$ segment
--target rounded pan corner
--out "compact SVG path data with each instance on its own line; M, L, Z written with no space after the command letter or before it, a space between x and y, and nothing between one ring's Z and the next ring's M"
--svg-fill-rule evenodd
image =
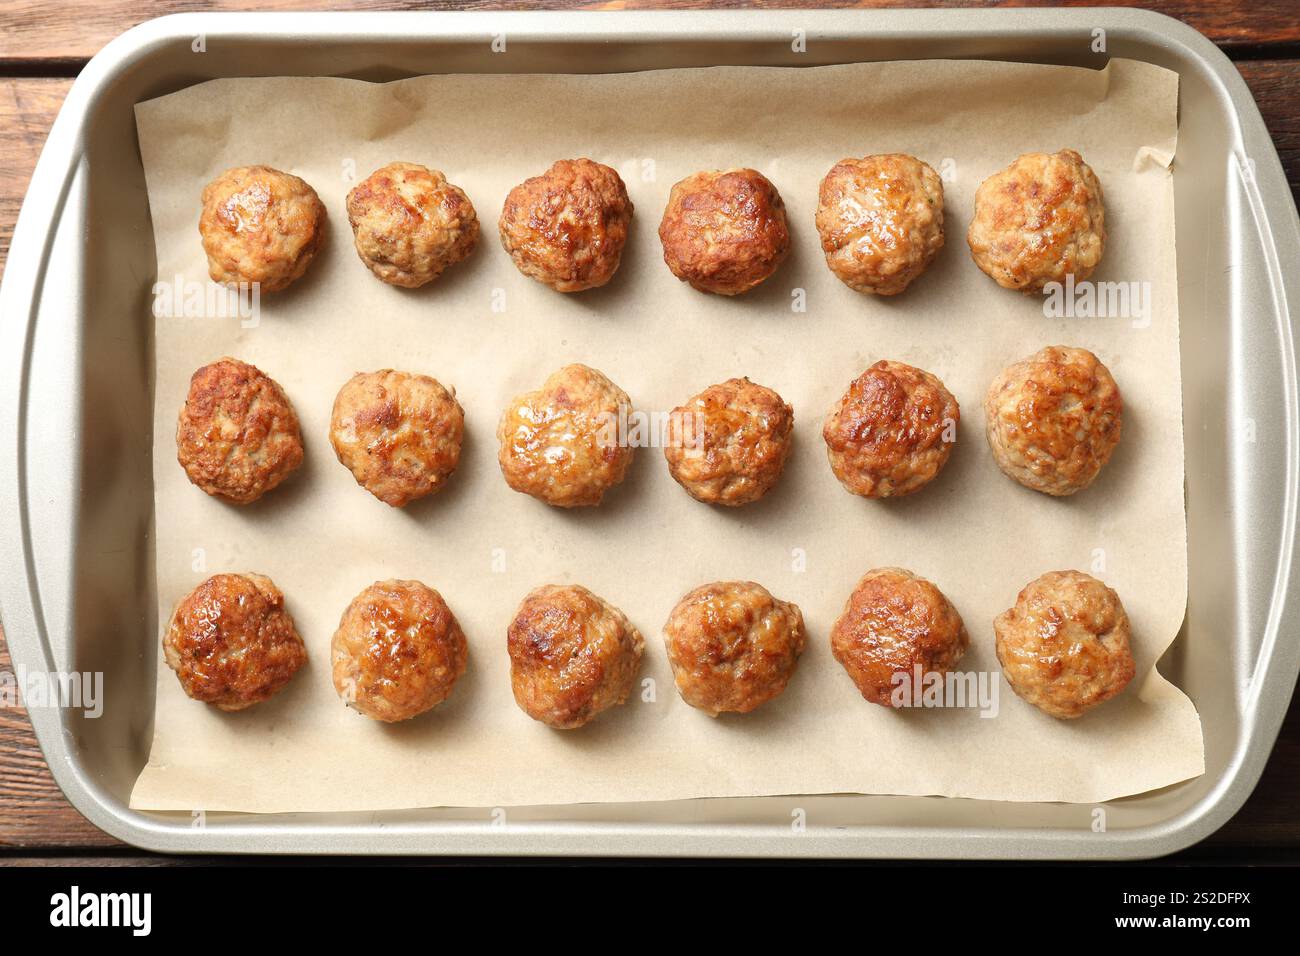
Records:
M125 803L110 796L99 786L87 778L73 756L68 753L62 761L46 761L52 777L69 804L90 823L113 838L143 850L166 853L191 852L210 852L206 847L180 848L167 837L172 830L188 832L188 828L169 827L155 823ZM46 721L32 713L32 722L44 751L47 738L63 733L62 726L47 726L51 723L60 724L56 713L46 712L52 720Z
M79 119L89 111L103 89L129 70L138 66L163 46L184 36L187 32L172 29L178 22L203 17L201 14L181 13L150 19L136 25L111 40L89 59L77 76L56 119L56 124L67 114L77 115Z
M1225 63L1231 63L1230 59L1205 35L1182 20L1156 10L1132 7L1098 7L1087 11L1076 10L1074 15L1092 19L1111 18L1143 30L1153 38L1173 37L1181 40L1201 54L1219 58Z

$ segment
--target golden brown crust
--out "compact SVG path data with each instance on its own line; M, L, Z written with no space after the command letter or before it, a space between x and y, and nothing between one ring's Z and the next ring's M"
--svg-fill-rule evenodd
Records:
M414 163L394 162L378 169L349 192L346 205L359 257L380 280L398 287L415 288L433 281L447 268L467 258L476 248L479 236L479 224L473 204L460 188L448 182L443 173Z
M631 401L627 394L596 369L574 363L551 374L540 389L516 396L504 411L496 433L500 444L498 462L509 487L560 508L599 505L605 493L623 480L635 449L620 440L619 415L631 415Z
M742 294L771 276L789 254L790 242L784 204L774 185L755 169L741 168L720 171L698 172L673 185L659 229L665 262L675 276L701 291L727 295Z
M723 712L747 713L782 694L793 675L806 640L802 613L797 605L775 599L765 588L753 582L732 581L707 584L691 591L675 606L664 628L666 648L678 691L685 702L713 716Z
M329 437L339 461L352 472L357 482L386 504L400 508L411 501L440 491L458 466L464 431L464 413L453 392L429 376L385 369L369 373L358 373L340 389L333 407Z
M284 604L283 595L268 577L252 574L214 574L177 603L162 641L166 663L175 672L185 693L193 699L211 704L224 711L237 711L266 700L278 692L307 661L306 649Z
M844 668L866 701L893 708L897 674L913 679L918 665L922 676L932 673L944 674L954 669L969 645L969 638L960 615L934 584L901 568L879 568L868 572L856 585L832 631L830 640L833 656Z
M622 612L583 587L551 585L536 588L525 597L508 629L507 645L511 663L511 683L516 702L530 717L558 729L573 729L584 725L601 712L625 702L633 689L644 647L643 637Z
M336 690L347 705L367 716L387 723L410 719L436 706L447 698L467 666L468 644L459 624L439 593L418 581L388 580L374 583L357 595L345 610L332 640L332 678Z
M821 181L815 220L829 269L848 286L862 293L895 295L905 290L934 260L944 244L943 186L939 175L927 164L907 154L879 154L860 159L846 158L834 166Z
M1071 495L1089 486L1109 460L1121 437L1123 405L1120 392L1108 369L1089 350L1053 345L1004 370L991 385L985 399L986 435L996 461L1003 472L1026 487L1055 496Z
M957 401L940 380L930 373L899 362L879 360L855 380L828 413L822 428L831 468L846 490L861 496L875 498L910 495L928 484L946 464L953 446L961 413Z
M759 499L775 485L790 454L793 442L793 410L775 391L742 378L734 378L706 389L669 414L665 435L665 456L672 476L695 500L736 507Z
M178 459L191 482L209 494L241 505L253 502L285 480L303 462L303 448L297 414L280 386L256 367L227 356L197 370L192 376L187 399L179 414L176 437Z
M499 222L500 240L517 267L525 275L562 292L575 292L606 285L618 269L634 207L616 170L586 158L556 161L544 174L529 179L514 188L507 196Z
M1135 675L1135 663L1130 650L1130 621L1116 592L1091 576L1077 571L1055 571L1040 576L1019 593L1015 605L995 618L996 652L1005 677L1017 695L1055 718L1072 719L1122 692Z
M313 188L299 177L265 166L257 165L228 169L204 187L199 229L212 281L224 284L256 283L262 293L282 290L303 275L318 252L326 232L326 209Z
M1006 169L986 179L976 191L975 212L966 238L976 264L1001 286L1030 293L1039 292L1048 282L1063 282L1068 274L1084 281L1102 260L1106 239L1103 193L1096 175L1077 152L1066 148L1053 154L1031 153L1022 155Z

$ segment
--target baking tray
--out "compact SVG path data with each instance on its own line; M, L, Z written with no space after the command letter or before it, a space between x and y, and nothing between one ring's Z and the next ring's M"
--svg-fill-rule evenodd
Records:
M176 852L678 855L812 857L1124 858L1162 855L1192 844L1227 821L1255 786L1288 705L1300 666L1294 557L1300 412L1290 303L1300 294L1300 224L1281 166L1255 105L1233 65L1204 37L1175 20L1141 10L1062 10L583 13L187 14L150 21L110 43L79 75L50 134L19 218L0 294L0 611L15 664L26 671L103 672L105 707L97 720L72 709L32 707L30 716L54 777L74 806L108 833L141 847ZM153 568L151 451L153 238L132 110L134 103L220 76L335 75L377 80L440 72L607 72L725 64L803 66L886 59L977 58L1101 67L1110 56L1146 60L1180 73L1180 136L1174 177L1181 319L1190 594L1185 625L1159 668L1194 699L1204 723L1207 772L1198 779L1105 805L1033 804L924 797L829 795L511 809L507 824L487 807L354 814L192 815L132 811L126 801L151 744L158 629ZM483 55L503 34L509 55ZM793 50L796 31L806 38L806 52ZM1106 52L1092 51L1101 30Z

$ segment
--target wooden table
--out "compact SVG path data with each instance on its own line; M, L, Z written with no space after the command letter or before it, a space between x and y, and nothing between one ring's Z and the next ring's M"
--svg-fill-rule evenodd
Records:
M74 78L90 56L117 35L138 22L172 12L197 9L249 9L257 6L226 0L105 0L85 5L42 0L6 0L0 15L0 268L6 258L13 227L31 173L50 126ZM1143 5L1183 20L1212 39L1232 57L1255 96L1284 163L1293 193L1300 187L1300 8L1295 0L1160 0ZM0 863L31 862L167 863L183 861L149 855L122 845L90 824L66 802L50 776L24 711L0 708ZM1293 704L1257 791L1236 817L1213 837L1179 857L1190 861L1261 862L1300 858L1300 817L1293 805L1300 786L1300 704ZM982 7L1051 5L1030 0L1001 4L964 0L910 4L884 0L856 4L840 2L725 3L616 1L607 3L555 2L546 3L470 2L447 4L280 0L260 6L277 9L423 9L636 8L910 6ZM0 670L12 670L0 630ZM1059 5L1096 5L1076 0Z

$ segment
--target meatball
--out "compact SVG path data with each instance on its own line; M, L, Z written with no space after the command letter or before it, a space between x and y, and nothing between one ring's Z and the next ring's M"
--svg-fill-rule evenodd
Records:
M1048 572L1021 589L1014 606L994 619L996 653L1008 683L1019 697L1055 718L1072 719L1120 693L1135 676L1135 663L1130 650L1130 627L1128 617L1116 592L1091 576L1077 571Z
M775 485L790 454L793 440L793 409L774 391L744 378L732 379L706 389L669 414L665 435L665 454L672 477L697 501L736 507L759 499Z
M507 645L511 663L511 683L516 702L527 715L556 729L573 729L583 726L603 711L625 702L632 691L644 648L642 636L621 611L583 587L550 585L536 588L525 597L508 629Z
M212 281L230 286L255 283L261 292L280 291L302 276L320 249L326 230L326 209L313 188L300 178L263 165L231 168L218 176L203 189L199 229Z
M960 415L959 404L940 380L930 373L899 362L883 360L872 365L854 381L828 413L822 429L832 470L848 492L870 498L911 495L933 480L947 462L954 444Z
M907 154L885 154L839 161L822 180L815 220L828 266L841 281L858 292L893 296L904 291L934 260L945 243L942 180L929 165Z
M920 675L953 671L969 644L969 637L959 613L935 585L907 570L889 567L870 570L856 585L831 633L831 653L844 668L866 701L888 707L900 706L893 693L901 681L914 681L919 667Z
M386 722L398 722L417 716L444 701L467 666L468 648L464 633L440 593L417 581L385 580L367 587L350 602L332 639L332 678L336 690L346 704L367 717Z
M224 711L238 711L266 700L278 692L307 661L306 649L284 604L283 595L270 579L258 574L214 574L177 603L162 640L165 661L176 674L185 693L193 699L211 704Z
M793 675L805 645L804 621L798 605L778 600L756 582L716 582L696 588L682 598L671 613L664 628L666 646L677 689L685 702L713 716L723 712L747 713L782 694Z
M461 189L447 181L442 172L413 163L395 162L378 169L349 192L346 205L357 251L363 263L384 283L407 288L418 288L436 279L445 269L468 257L478 245L479 225L473 205Z
M1093 171L1076 151L1066 149L1053 154L1025 153L1007 168L985 180L976 191L975 212L966 237L974 262L1002 287L1029 293L1040 292L1048 282L1063 282L1068 274L1079 280L1086 279L1101 261L1106 240L1102 187Z
M1005 369L990 386L985 400L986 436L1000 470L1028 488L1056 496L1071 495L1089 486L1110 458L1121 436L1123 402L1117 386L1108 369L1088 350L1053 345Z
M187 397L179 415L176 437L178 460L191 482L209 494L240 505L253 502L285 480L302 463L304 455L299 423L295 410L279 385L256 367L227 356L197 370L192 377Z
M557 507L598 506L607 491L622 481L632 459L634 448L620 438L620 415L631 414L631 401L627 394L599 371L580 364L569 365L552 374L539 390L515 396L503 414L496 433L500 443L498 462L509 487Z
M634 207L616 170L588 159L557 161L545 173L517 185L507 196L498 225L503 246L521 273L561 292L577 292L606 285L618 269Z
M746 292L772 275L789 254L790 242L784 204L776 188L767 178L753 169L743 168L722 171L698 172L673 185L659 230L665 262L673 274L699 291L731 296Z
M351 471L357 482L383 502L396 508L441 490L458 465L464 430L464 413L453 392L429 376L387 369L354 375L340 390L333 405L329 438L339 461Z

